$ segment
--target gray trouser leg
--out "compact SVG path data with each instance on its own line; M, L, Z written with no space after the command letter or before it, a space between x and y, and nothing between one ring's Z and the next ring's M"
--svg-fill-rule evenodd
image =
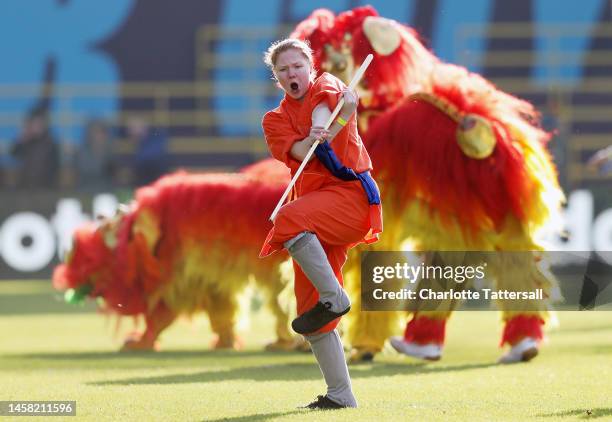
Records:
M315 234L308 232L303 232L283 244L294 260L298 263L305 274L319 293L320 301L324 303L327 302L331 303L331 310L338 313L347 309L350 305L350 301L347 294L339 283L327 259L324 249Z
M343 347L337 331L333 330L331 332L309 336L305 336L311 345L312 350L318 363L327 385L327 396L335 402L348 407L357 407L357 403L351 388L351 383L347 366L345 359Z

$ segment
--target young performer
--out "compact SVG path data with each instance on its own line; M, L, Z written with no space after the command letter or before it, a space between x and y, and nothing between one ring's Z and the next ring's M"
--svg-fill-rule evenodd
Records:
M357 131L356 110L358 99L338 78L326 73L315 79L312 52L305 42L294 39L285 39L271 45L264 58L285 95L279 106L265 115L262 124L267 144L272 155L287 165L294 174L316 139L326 140L318 148L296 183L289 202L280 209L259 256L263 257L285 247L293 258L298 317L293 322L292 327L309 341L327 384L327 393L305 407L313 409L332 409L357 406L352 390L341 342L336 328L340 317L350 310L350 302L343 288L342 267L346 261L348 248L361 242L373 243L382 229L382 218L378 188L369 173L372 168L370 159ZM327 130L323 127L340 99L344 97L344 105L333 124Z

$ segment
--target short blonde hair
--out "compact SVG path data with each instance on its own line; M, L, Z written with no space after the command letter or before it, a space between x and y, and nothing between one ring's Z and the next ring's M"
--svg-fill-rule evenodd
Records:
M279 54L290 49L296 49L307 59L311 67L314 67L312 50L307 42L293 38L282 39L271 44L264 55L264 63L273 71Z

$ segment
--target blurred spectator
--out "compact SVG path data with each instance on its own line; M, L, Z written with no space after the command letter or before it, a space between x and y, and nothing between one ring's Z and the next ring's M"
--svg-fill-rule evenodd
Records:
M168 158L167 153L167 138L165 133L159 130L154 130L150 128L143 118L136 117L131 117L127 124L127 132L129 140L136 145L133 167L135 182L138 187L152 182L167 172L168 168L167 162Z
M78 185L80 188L88 190L101 190L112 186L115 167L113 158L112 143L113 142L111 130L107 123L102 120L90 120L86 126L84 139L76 153L76 165Z
M32 110L25 120L22 132L11 148L11 154L19 160L18 168L17 187L31 189L56 187L59 163L59 154L57 145L49 130L49 117L46 109L40 107Z
M0 187L4 187L7 185L6 176L7 170L9 166L8 161L9 163L9 156L7 147L6 143L0 140Z
M567 173L568 159L567 147L568 137L565 112L561 98L557 95L551 94L547 97L547 104L543 111L542 122L543 129L554 134L548 146L554 162L558 171L559 182L563 189L567 189Z
M11 154L12 143L0 141L0 188L16 188L17 182L18 160Z
M590 158L587 165L593 169L598 171L602 174L608 174L612 173L612 145L600 150Z

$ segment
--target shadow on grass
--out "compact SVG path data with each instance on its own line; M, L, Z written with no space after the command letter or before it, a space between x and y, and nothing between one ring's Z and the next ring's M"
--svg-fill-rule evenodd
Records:
M288 381L296 379L305 380L316 380L321 378L320 370L314 361L310 363L301 362L233 368L228 370L208 371L203 371L153 377L138 377L119 380L101 381L89 384L98 386L119 385L175 384L223 382L233 380L272 381ZM355 367L350 370L352 379L365 378L373 378L412 374L431 374L474 370L497 366L493 363L470 364L450 366L428 365L423 363L413 364L398 364L376 363L366 367Z
M585 346L583 349L591 354L598 355L608 355L612 354L612 344L595 344L590 346ZM580 347L577 347L573 350L580 349Z
M252 350L241 351L233 350L211 350L206 350L146 351L136 351L122 352L118 351L98 352L49 353L40 353L22 354L4 355L8 358L21 359L35 359L53 361L83 361L112 360L116 361L141 359L146 360L165 360L199 358L217 358L221 359L234 358L240 359L246 357L265 357L301 355L307 355L307 353L286 351L276 351Z
M301 413L306 413L302 410L295 410L288 412L284 412L256 414L244 416L236 417L230 417L214 419L206 419L203 421L210 422L221 422L225 421L228 422L265 421L288 416Z
M151 352L123 352L114 351L100 352L45 353L9 354L0 355L0 370L4 368L29 367L42 367L58 369L67 368L75 369L98 368L105 368L121 370L132 369L159 368L159 367L174 368L184 367L189 368L214 368L221 365L228 366L237 366L239 362L246 359L274 361L274 359L281 359L286 362L291 359L302 359L305 354L294 352L268 352L261 350L233 351L222 350L179 350L175 351Z
M56 292L48 293L31 293L4 295L0 295L0 316L9 315L56 314L69 314L92 313L96 313L96 306L94 302L86 302L81 305L72 305L65 302L61 294Z
M595 355L610 354L612 353L612 344L608 343L603 344L595 343L589 344L580 344L562 345L554 346L556 350L569 352L574 354L578 353L585 354L591 354Z
M604 417L608 417L612 416L612 408L594 408L590 409L577 409L568 411L558 412L546 414L541 414L537 416L542 417L549 417L553 418L570 417L579 417L582 419L594 419Z
M578 327L564 328L562 324L555 332L550 334L558 335L562 335L565 333L576 333L597 332L601 331L606 332L612 332L612 323L604 325L595 325L582 327ZM612 317L612 313L610 313L611 318Z

